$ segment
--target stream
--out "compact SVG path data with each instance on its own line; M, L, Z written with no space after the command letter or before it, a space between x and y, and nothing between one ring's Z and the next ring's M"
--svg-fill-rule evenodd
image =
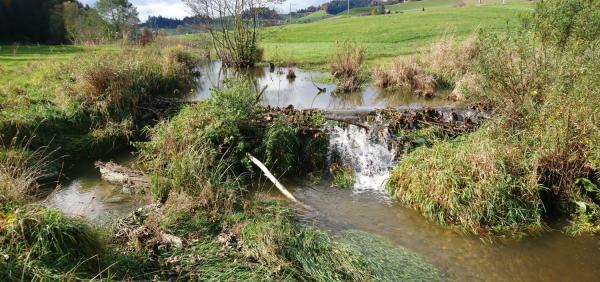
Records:
M596 281L600 278L600 238L588 235L569 237L556 230L518 240L503 240L491 243L475 236L460 234L444 228L428 220L415 211L404 207L389 199L384 191L383 185L394 165L395 150L388 144L385 131L369 134L356 126L332 127L329 149L344 163L352 166L357 179L351 189L332 188L325 184L290 183L286 184L298 199L316 209L312 212L300 211L302 220L334 234L347 229L357 229L380 235L429 259L442 273L447 280L470 281ZM284 107L290 104L297 108L340 109L369 109L404 106L440 106L449 104L448 100L423 98L407 93L383 91L372 87L366 87L363 92L337 96L330 93L334 88L333 84L315 83L320 87L325 87L328 91L319 94L312 81L325 73L295 69L297 78L289 81L282 72L288 70L276 68L272 73L268 67L260 67L249 70L259 90L264 85L270 85L260 100L265 106ZM66 214L81 216L94 221L104 222L115 216L123 215L145 204L144 196L133 196L120 187L101 181L99 172L89 163L82 163L67 175L71 178L47 197L43 204L60 209ZM217 61L202 67L198 90L190 99L199 100L207 98L211 88L219 85L226 74ZM130 160L130 154L122 154L112 159L122 164ZM269 192L275 197L280 197L279 193Z

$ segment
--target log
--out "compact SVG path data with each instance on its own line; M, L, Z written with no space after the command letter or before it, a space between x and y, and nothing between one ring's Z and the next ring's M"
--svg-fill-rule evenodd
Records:
M368 131L371 129L367 126L358 122L353 121L349 119L332 117L330 116L325 116L325 119L335 121L352 125L362 128Z
M292 193L287 190L266 167L262 162L250 154L251 153L246 153L247 157L258 167L262 170L265 175L280 191L285 197L289 199L293 202L307 209L311 210L313 209L309 206L301 202L294 197Z
M141 188L141 189L150 187L150 177L140 172L127 167L122 166L113 162L102 162L98 161L94 163L97 169L98 168L101 174L101 178L107 182L119 185L126 185L130 186L134 188Z

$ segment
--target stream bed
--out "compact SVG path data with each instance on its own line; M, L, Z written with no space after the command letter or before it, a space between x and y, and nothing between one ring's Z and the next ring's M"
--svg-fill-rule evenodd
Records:
M376 138L353 126L343 128L332 128L330 150L338 154L344 162L352 165L357 180L353 188L345 189L332 188L325 183L314 185L291 183L286 184L298 199L316 209L311 212L299 211L304 222L335 233L349 229L358 229L382 236L423 256L440 269L446 279L461 281L598 281L600 277L600 238L589 235L570 237L556 231L552 231L518 240L503 240L493 243L474 236L460 234L429 221L417 212L402 206L389 199L383 190L383 184L394 162L394 151L385 142L385 138ZM319 87L326 87L328 91L319 94L312 81L325 74L318 72L305 72L295 68L297 77L292 81L286 78L281 69L275 69L272 73L267 66L250 70L259 88L266 84L271 85L262 97L262 104L277 107L284 107L290 104L297 108L342 109L368 109L404 106L440 106L450 104L446 99L427 99L405 93L383 91L368 86L363 92L342 96L331 95L334 85L318 83ZM84 163L68 174L71 179L50 195L45 201L46 205L57 208L67 214L82 216L94 221L102 221L130 212L145 203L144 196L133 196L119 187L102 181L96 168L90 163ZM203 66L199 89L191 100L199 100L207 98L212 87L220 84L224 75L219 62ZM128 155L114 159L122 164L128 161ZM271 191L273 197L281 197L278 193Z

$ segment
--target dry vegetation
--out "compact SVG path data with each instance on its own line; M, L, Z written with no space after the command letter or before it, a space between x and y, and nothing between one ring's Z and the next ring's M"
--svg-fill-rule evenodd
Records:
M361 89L364 84L367 80L367 76L363 68L363 64L366 53L366 47L349 41L343 41L345 42L338 43L335 52L329 59L329 68L331 73L336 80L336 86L335 93L342 93L355 92Z
M374 81L374 85L381 88L395 88L404 89L423 96L428 97L432 96L436 88L436 82L433 76L425 72L418 60L414 58L400 58L395 58L389 66L381 67L374 70L372 74Z

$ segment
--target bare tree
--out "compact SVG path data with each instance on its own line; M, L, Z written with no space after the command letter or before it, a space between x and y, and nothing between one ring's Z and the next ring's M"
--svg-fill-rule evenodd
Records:
M218 56L222 61L224 65L232 67L251 67L262 58L262 51L258 45L258 33L260 25L260 20L258 17L258 12L269 3L278 2L282 0L184 0L187 6L198 16L210 19L207 28L211 35L214 46Z

